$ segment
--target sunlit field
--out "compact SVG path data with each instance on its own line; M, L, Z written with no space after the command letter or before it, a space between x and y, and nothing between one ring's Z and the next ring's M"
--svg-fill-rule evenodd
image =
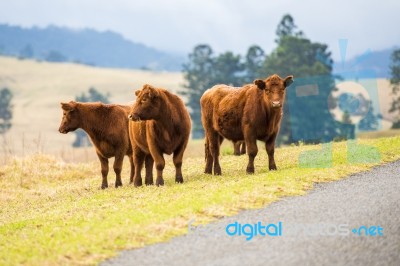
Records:
M327 182L337 180L350 174L371 169L375 165L399 159L400 137L358 141L359 149L348 155L346 142L333 143L333 162L330 168L314 168L309 164L324 158L316 156L307 163L299 164L299 156L306 151L321 149L320 145L312 146L303 145L280 148L276 150L277 171L268 171L266 151L260 150L255 162L256 172L253 176L245 174L247 156L232 156L232 145L226 143L222 150L221 163L223 176L203 175L204 158L200 156L186 157L183 164L184 184L174 184L174 169L171 158L167 158L164 187L148 186L136 188L128 184L128 162L125 162L123 173L123 188L112 188L115 178L111 170L109 176L110 189L100 190L100 166L98 162L84 163L65 163L59 158L42 154L11 160L7 165L0 167L0 261L0 265L38 265L93 264L115 255L118 250L142 247L149 244L167 240L174 236L187 233L188 222L194 218L196 224L206 223L224 216L234 214L243 209L259 208L277 200L284 196L303 195L313 188L314 182ZM202 147L202 142L192 142L187 153L194 154ZM353 159L372 158L378 160L373 163L350 163Z

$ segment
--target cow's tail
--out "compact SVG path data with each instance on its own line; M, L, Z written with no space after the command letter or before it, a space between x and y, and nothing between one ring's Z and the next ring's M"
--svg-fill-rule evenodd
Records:
M205 160L206 162L208 157L209 159L210 153L209 145L208 141L207 136L205 139Z

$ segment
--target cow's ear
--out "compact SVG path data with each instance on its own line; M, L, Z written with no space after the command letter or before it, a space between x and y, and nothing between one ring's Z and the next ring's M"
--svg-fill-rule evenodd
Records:
M72 102L68 103L61 102L60 105L61 103L61 108L66 111L71 111L75 108L71 105L71 103Z
M138 96L140 94L141 90L140 89L135 91L135 95Z
M289 86L293 83L293 76L291 75L289 76L287 76L284 80L284 84L285 88Z
M158 89L153 87L153 86L146 84L147 87L149 91L149 97L151 98L155 98L159 97L159 93Z
M155 98L159 97L160 95L159 91L155 88L152 90L152 97Z
M74 111L76 108L78 104L78 103L74 101L70 101L69 103L71 107L71 110L69 111Z
M260 79L256 79L255 81L254 79L254 83L259 89L264 90L266 87L265 81L264 81Z

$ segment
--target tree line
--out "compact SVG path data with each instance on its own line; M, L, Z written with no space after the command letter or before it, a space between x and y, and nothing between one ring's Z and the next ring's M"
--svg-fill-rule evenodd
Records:
M264 78L275 73L281 76L294 75L296 87L314 85L318 93L304 97L299 97L294 89L288 89L281 129L277 143L290 143L300 141L313 142L329 141L339 139L354 138L355 125L351 123L347 110L339 121L332 117L330 110L337 106L337 99L333 99L331 92L336 90L335 85L335 79L340 78L333 75L333 59L327 45L322 43L311 41L296 25L292 16L288 14L283 16L276 30L275 48L270 54L266 54L260 46L254 45L249 48L244 56L233 53L229 51L216 55L208 44L202 44L195 47L188 57L188 61L183 67L185 83L182 95L186 96L192 119L192 138L202 138L204 134L201 122L200 98L206 90L217 84L225 84L236 86L251 83L257 78ZM377 129L377 117L371 111L359 124L364 129L370 130ZM400 104L394 107L400 109Z

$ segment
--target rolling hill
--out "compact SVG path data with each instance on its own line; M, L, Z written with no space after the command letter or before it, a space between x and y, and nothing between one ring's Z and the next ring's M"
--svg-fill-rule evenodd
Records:
M390 78L390 71L389 67L391 59L391 54L395 48L389 48L384 50L374 51L367 51L364 53L348 60L344 62L334 62L334 73L338 74L356 71L361 72L368 71L372 71L377 78Z
M36 27L30 28L0 24L0 54L25 58L31 58L48 61L59 62L76 62L84 64L104 67L145 69L175 71L180 71L184 58L179 56L160 51L156 49L126 39L121 35L115 32L111 31L100 32L92 29L72 29L64 27L49 26L46 28L40 28Z

